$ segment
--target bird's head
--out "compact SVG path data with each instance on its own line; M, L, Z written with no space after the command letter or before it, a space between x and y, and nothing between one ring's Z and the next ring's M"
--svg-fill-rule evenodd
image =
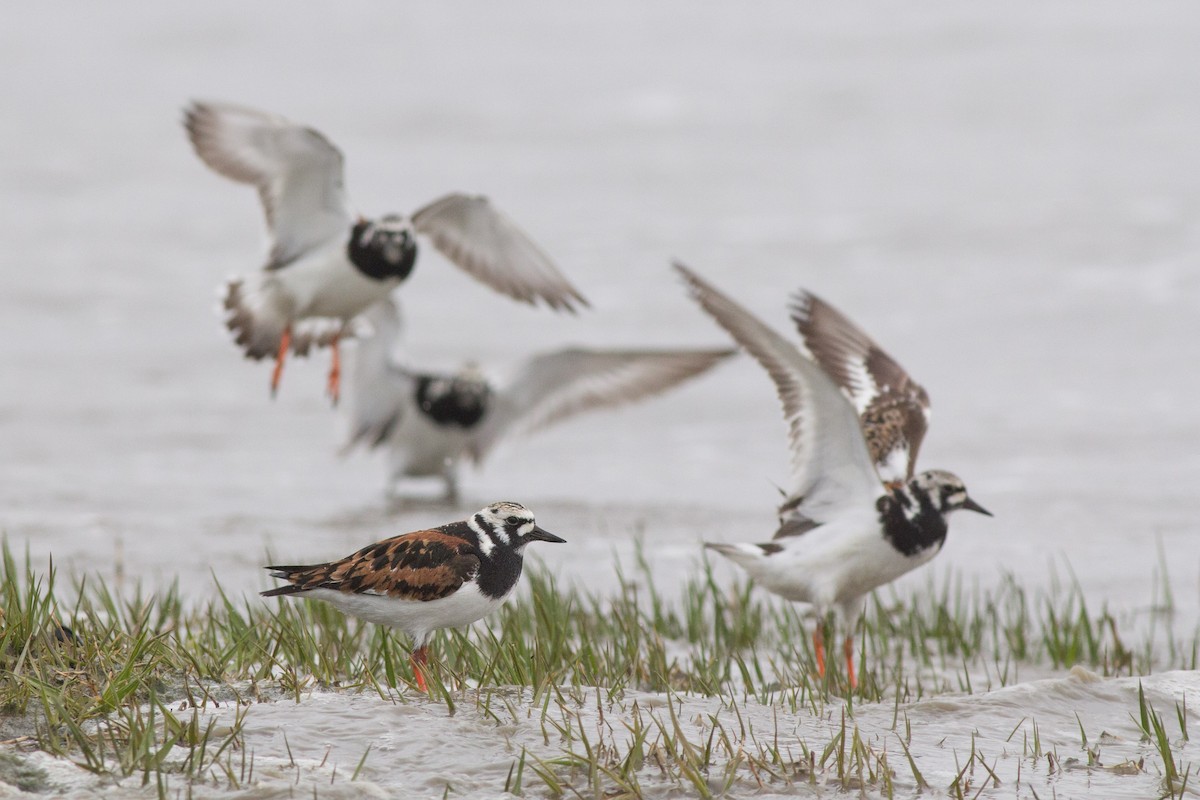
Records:
M497 539L509 542L519 549L533 540L565 544L565 540L539 527L536 523L533 513L522 505L514 502L501 501L487 505L476 516L492 529Z
M375 220L362 218L353 226L348 250L351 261L364 273L377 279L397 277L402 280L408 276L414 266L417 252L416 234L410 219L397 215L388 215Z
M416 250L415 231L409 219L396 215L387 215L374 222L370 235L370 246L379 252L384 261L393 265L399 265Z
M960 509L970 510L989 516L993 516L990 512L970 498L962 480L952 473L942 470L928 470L917 475L908 483L914 494L927 496L934 508L944 514Z

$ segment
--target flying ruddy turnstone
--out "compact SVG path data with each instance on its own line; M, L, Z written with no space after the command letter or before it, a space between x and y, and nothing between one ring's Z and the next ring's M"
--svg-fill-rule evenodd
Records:
M372 330L359 338L351 361L350 432L343 453L359 444L369 447L386 446L389 452L388 490L405 477L439 476L445 481L447 501L457 499L459 462L466 457L480 464L500 440L515 434L532 432L587 411L633 402L668 390L735 354L737 350L596 350L572 348L537 355L525 362L506 385L494 386L473 366L458 374L433 374L402 367L393 358L400 331L399 308L389 299L374 305L362 318Z
M427 646L434 630L468 625L497 610L513 592L522 572L524 547L534 541L565 543L561 538L537 526L533 513L518 503L496 501L466 520L397 536L372 544L345 558L328 563L305 566L269 566L273 576L287 580L289 584L260 593L264 596L302 596L327 601L343 612L377 624L399 629L411 639L414 647L410 657L419 690L428 691L422 670L427 662Z
M808 292L798 292L790 308L814 361L735 302L681 264L676 264L693 298L766 370L775 384L789 430L792 474L775 539L767 544L705 544L737 564L765 588L789 600L812 603L819 617L812 637L819 673L825 674L823 629L829 609L840 610L847 630L843 646L850 686L858 685L853 664L853 635L868 593L932 559L942 549L948 530L947 515L961 508L992 515L970 498L960 478L941 469L910 475L927 417L928 396L898 365L846 318ZM903 465L899 478L885 484L880 469L890 475L897 464ZM839 382L859 406L863 417L839 388Z
M257 186L268 226L271 247L264 267L251 277L230 279L225 290L226 323L248 358L276 357L270 389L277 390L287 352L305 355L311 347L331 346L334 354L327 388L336 403L339 390L340 368L337 345L352 318L400 284L412 272L417 256L417 234L427 235L434 246L453 263L499 292L532 305L540 300L553 309L571 311L587 302L539 247L485 197L454 193L437 199L409 216L389 215L374 220L352 214L343 188L343 153L320 132L272 114L230 104L195 102L185 110L185 127L197 155L210 168L229 179Z

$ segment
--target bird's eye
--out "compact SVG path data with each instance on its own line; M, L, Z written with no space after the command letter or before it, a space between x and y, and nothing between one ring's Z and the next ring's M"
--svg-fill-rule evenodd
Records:
M520 521L518 517L514 516L509 516L506 522L512 525L517 525Z

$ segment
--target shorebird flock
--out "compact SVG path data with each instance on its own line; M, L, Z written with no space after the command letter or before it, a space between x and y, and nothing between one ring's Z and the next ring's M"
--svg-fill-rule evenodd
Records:
M562 348L532 355L505 385L494 385L474 363L455 373L419 367L399 355L403 285L415 267L422 237L458 268L510 299L572 314L591 305L542 248L484 196L454 192L437 199L410 214L367 217L352 211L344 189L342 152L321 132L278 115L227 103L195 102L184 111L184 127L196 154L213 172L258 189L269 237L269 249L259 269L224 286L225 324L247 359L273 358L270 393L277 392L287 357L328 347L332 355L326 391L336 405L342 396L341 343L354 339L347 403L349 432L344 448L382 448L388 452L386 487L390 496L402 496L406 479L438 477L449 501L458 501L460 462L481 463L499 442L575 416L649 398L703 374L733 355L737 349L656 348L640 350ZM800 288L788 304L798 339L784 338L690 268L675 264L688 296L768 373L782 406L792 467L774 536L763 543L705 543L773 594L812 606L816 616L813 638L818 673L826 674L825 632L833 617L841 621L846 678L855 687L854 634L869 593L931 560L945 544L950 513L962 509L991 515L970 497L962 480L944 469L915 472L915 461L929 421L930 397L891 356L834 306ZM426 690L427 647L434 631L480 621L512 596L521 574L525 547L532 542L565 542L538 525L532 512L517 502L493 502L464 520L395 536L328 563L267 567L283 584L262 595L310 597L330 603L347 614L399 630L410 638L415 683Z

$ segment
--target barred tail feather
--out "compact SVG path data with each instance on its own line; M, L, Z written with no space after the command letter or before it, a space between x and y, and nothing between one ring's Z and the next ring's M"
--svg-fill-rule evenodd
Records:
M313 569L313 566L268 566L264 568L271 571L271 577L290 581L290 583L260 593L263 597L282 596L300 593L309 589L304 584L305 573Z
M256 280L249 286L244 278L233 278L227 282L223 305L226 313L225 322L227 328L233 333L236 344L242 348L247 358L259 360L277 355L283 334L291 321L288 314L278 301ZM339 337L348 333L349 326L340 320L312 318L292 323L291 350L296 356L306 356L311 349L329 346Z
M295 584L288 584L276 588L259 592L262 597L284 596L302 593L309 589Z
M243 278L234 278L227 282L223 305L226 312L225 324L234 336L235 343L242 348L247 358L258 360L268 357L273 357L277 354L283 333L288 324L287 315L268 299L260 285L248 286Z

